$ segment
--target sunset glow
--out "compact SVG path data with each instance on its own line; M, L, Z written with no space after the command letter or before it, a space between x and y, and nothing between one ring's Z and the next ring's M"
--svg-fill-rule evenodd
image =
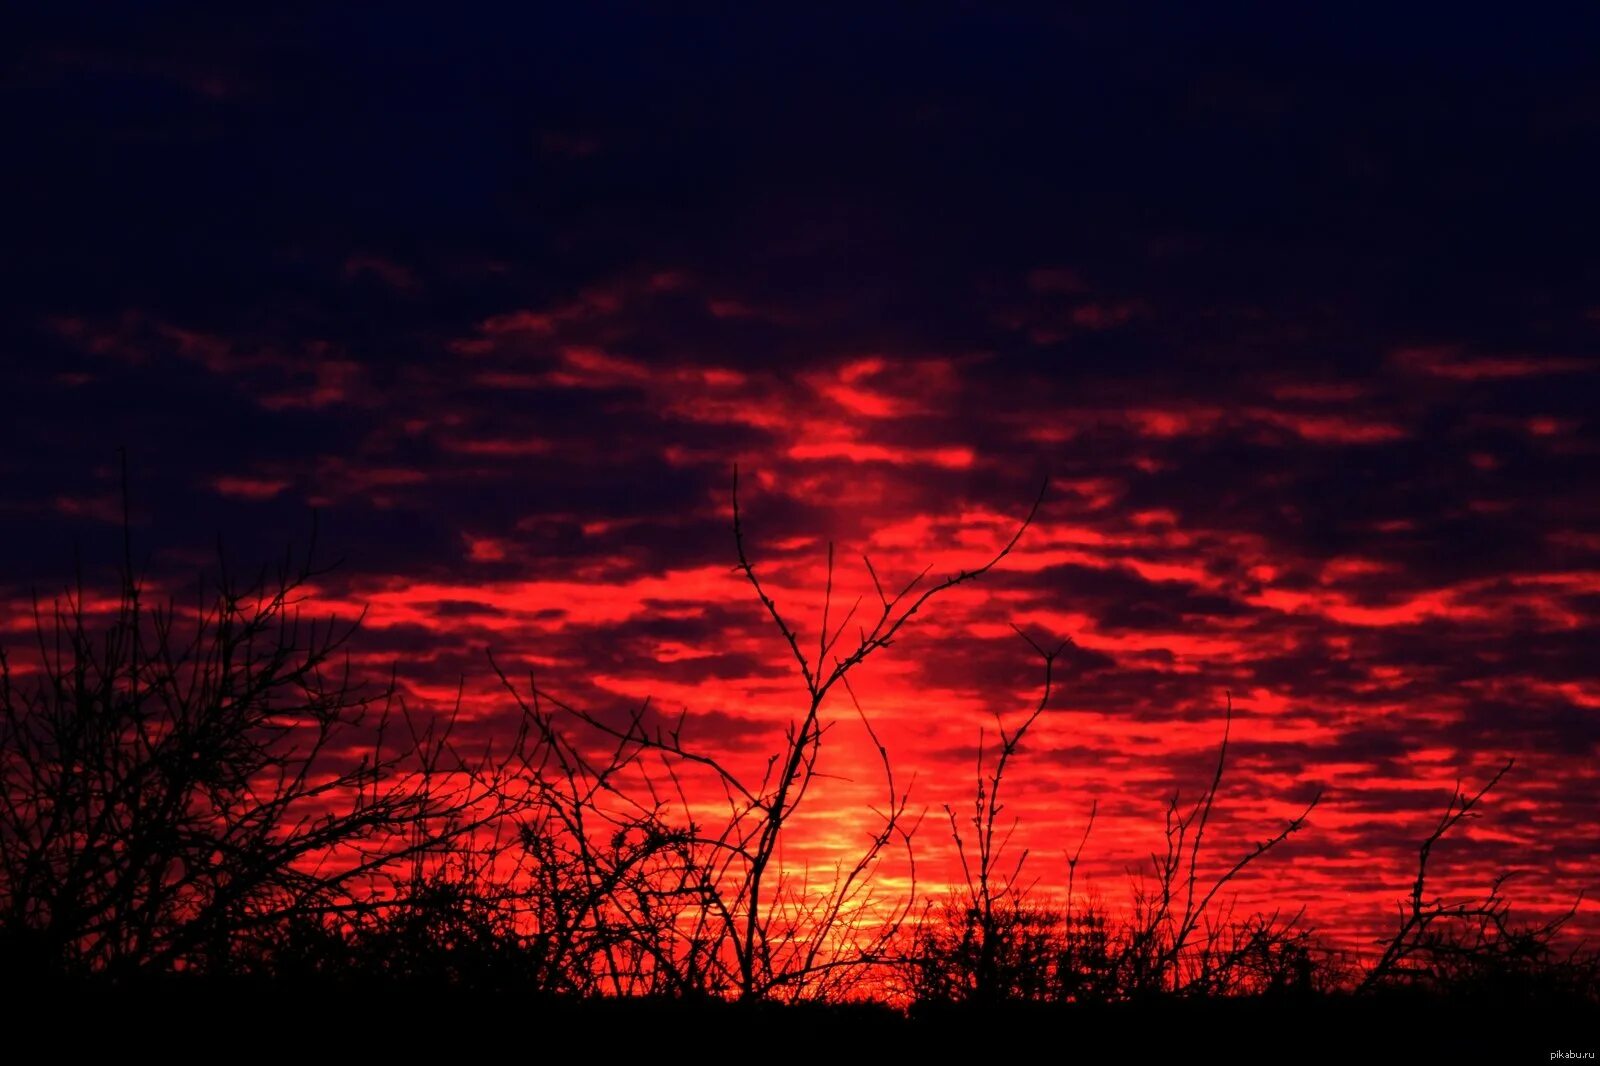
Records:
M1096 811L1073 890L1118 912L1150 865L1171 797L1192 803L1211 782L1231 700L1228 758L1201 865L1218 874L1322 795L1306 827L1228 886L1237 911L1291 911L1343 948L1370 953L1413 883L1419 847L1453 797L1515 767L1431 859L1431 893L1479 894L1501 873L1518 915L1598 935L1596 841L1600 817L1600 308L1592 206L1594 71L1559 46L1501 53L1523 95L1495 96L1439 53L1353 57L1354 40L1329 29L1241 73L1193 27L1167 26L1126 70L1100 58L1109 22L1044 18L1023 34L1000 16L965 25L934 16L908 41L887 24L849 41L784 24L778 53L708 45L682 26L525 25L498 42L408 21L240 36L219 24L99 25L53 36L11 74L12 117L42 149L13 180L6 325L2 635L8 648L31 641L34 592L47 604L82 576L90 611L111 607L123 545L123 449L133 551L153 597L182 600L219 557L241 574L309 542L336 567L315 576L304 610L361 622L353 668L432 714L461 703L458 743L503 741L518 712L494 670L619 723L632 709L756 780L807 703L793 654L737 565L733 479L750 563L814 660L834 552L829 625L926 571L931 583L994 557L1046 487L1036 519L993 571L937 597L848 679L916 814L915 892L936 899L962 880L947 809L971 810L980 750L1040 700L1043 665L1022 634L1063 651L1049 704L1008 767L1003 817L1037 899L1064 901L1070 857ZM878 748L842 687L825 702L819 777L787 832L780 862L796 878L853 862L887 798ZM914 882L898 852L877 873L874 898L903 898ZM686 775L693 809L722 803L718 781ZM1591 117L1544 102L1558 83Z

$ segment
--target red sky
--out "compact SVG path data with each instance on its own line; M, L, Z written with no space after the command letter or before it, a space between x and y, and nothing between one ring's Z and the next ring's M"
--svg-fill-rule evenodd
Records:
M1432 406L1395 398L1426 389L1437 404L1476 386L1469 360L1402 352L1364 387L1285 379L1235 411L1177 400L1140 407L1084 402L1002 410L980 403L984 359L855 357L790 378L708 366L665 373L533 330L488 327L470 373L492 377L527 361L528 346L552 344L553 355L530 388L625 393L688 427L729 427L770 437L768 449L745 453L744 515L757 570L808 648L818 633L829 539L842 559L834 610L872 592L862 553L892 587L930 566L935 577L978 564L1003 544L1028 508L1039 466L985 453L968 426L1079 459L1056 467L1040 517L998 571L939 600L905 637L852 675L853 686L928 818L917 841L924 888L953 875L954 852L941 808L970 806L978 738L999 711L1013 727L1037 698L1041 666L1010 628L1073 639L1055 697L1012 770L1008 808L1043 891L1059 888L1093 801L1100 813L1079 877L1115 905L1159 838L1164 803L1173 791L1196 798L1209 779L1231 691L1235 716L1213 860L1219 872L1323 791L1309 830L1263 864L1242 888L1241 904L1305 905L1315 921L1354 939L1379 927L1414 875L1415 845L1432 827L1457 782L1476 787L1509 757L1518 762L1478 822L1438 853L1437 888L1472 894L1499 871L1514 870L1513 897L1532 918L1569 904L1593 879L1594 766L1569 747L1600 703L1600 684L1550 667L1550 651L1587 626L1600 572L1578 561L1592 547L1578 529L1551 529L1539 562L1460 578L1432 573L1416 542L1418 520L1374 520L1357 550L1321 553L1217 508L1158 497L1150 484L1180 484L1194 457L1231 445L1298 463L1363 464L1416 437ZM588 708L611 712L647 699L666 717L686 712L686 737L755 774L805 700L789 653L733 565L729 477L676 513L608 524L568 513L525 515L508 529L464 530L453 573L427 579L381 573L352 580L337 603L366 608L373 670L400 654L402 673L421 698L445 703L465 674L474 706L491 719L505 703L484 675L481 649L534 670L542 686ZM883 793L873 749L846 699L832 701L825 781L795 833L796 855L845 856L859 846ZM1271 507L1273 479L1258 468L1222 491ZM682 537L686 557L653 565L626 547L636 537L648 544ZM464 432L455 449L499 461L508 439ZM1576 442L1529 427L1515 447L1556 452ZM560 460L561 444L517 437L536 463ZM1504 506L1487 486L1460 503L1466 515ZM540 540L569 536L570 557L544 560ZM1455 462L1491 477L1494 466L1473 452ZM1519 374L1570 374L1527 361ZM583 550L593 540L618 545L620 553Z
M953 875L943 804L969 804L979 732L1038 699L1039 664L1010 628L1073 641L1054 700L1013 767L1008 808L1043 892L1058 887L1093 801L1100 815L1078 876L1115 906L1156 841L1166 798L1205 787L1231 691L1235 717L1214 860L1236 857L1323 790L1312 824L1240 885L1242 904L1295 908L1352 943L1380 933L1455 782L1475 787L1509 757L1517 767L1435 858L1440 890L1478 892L1501 870L1520 914L1546 917L1595 885L1600 550L1596 475L1600 313L1589 190L1600 89L1569 36L1390 24L1381 40L1350 27L1133 26L1110 20L930 15L916 26L881 20L848 35L755 15L712 32L577 17L500 32L408 23L42 25L10 83L17 254L7 256L5 488L7 589L58 588L74 557L116 563L118 446L131 456L136 534L161 581L203 566L220 531L234 560L262 559L321 519L323 549L347 561L323 583L326 607L367 613L358 657L424 704L448 703L465 677L467 709L486 736L504 712L484 651L582 706L685 712L685 738L756 768L803 704L785 649L735 569L729 491L738 462L752 559L805 640L815 641L828 542L840 553L839 601L870 591L862 553L889 584L982 562L1050 481L1039 519L996 572L947 596L850 679L927 818L917 840L924 888ZM821 784L796 829L793 862L857 840L878 771L852 707L833 702ZM1600 908L1585 902L1575 924L1600 930Z

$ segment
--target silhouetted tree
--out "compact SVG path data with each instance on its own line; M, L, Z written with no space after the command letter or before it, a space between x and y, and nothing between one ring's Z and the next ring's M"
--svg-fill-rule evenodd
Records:
M0 966L11 979L169 974L408 981L574 998L642 996L834 1001L901 988L920 1001L1075 1003L1248 996L1299 997L1342 990L1594 1002L1600 961L1592 950L1557 951L1557 934L1576 909L1546 924L1513 923L1499 877L1482 897L1450 903L1427 893L1429 855L1511 768L1510 762L1470 797L1458 789L1420 851L1417 875L1394 934L1364 974L1316 939L1298 911L1236 915L1222 890L1308 823L1320 795L1269 838L1216 865L1208 859L1229 750L1231 699L1213 774L1194 803L1167 802L1163 842L1125 912L1077 897L1076 873L1099 811L1095 804L1068 863L1064 906L1033 899L1002 798L1007 774L1052 700L1060 652L1023 635L1044 665L1040 698L981 738L971 814L945 807L964 877L950 894L919 907L913 839L920 818L849 678L942 592L985 575L1013 551L1039 511L1038 499L1001 548L974 567L931 581L926 569L892 592L863 557L874 593L837 612L831 544L815 637L800 634L751 561L735 475L732 522L737 563L801 683L797 710L757 776L739 772L642 704L618 717L565 703L532 677L517 682L490 657L515 716L470 749L453 739L462 708L410 710L393 683L364 687L352 677L346 648L360 622L315 618L304 605L323 569L292 555L241 584L223 568L188 601L153 598L134 571L130 542L109 604L78 587L33 608L34 651L18 661L0 649ZM861 851L819 876L784 866L779 846L821 772L830 698L843 692L876 753L885 791ZM889 853L905 854L911 886L900 895L879 895L874 878ZM714 787L710 800L688 785L691 774Z
M834 616L834 548L829 544L820 628L813 641L803 640L769 592L748 552L735 472L732 522L739 567L794 663L802 688L801 708L758 781L748 780L717 757L687 748L678 729L649 726L642 707L621 727L594 713L571 706L529 681L524 709L537 717L546 703L618 744L605 767L580 765L579 775L612 787L620 768L646 752L663 760L668 776L690 768L709 773L721 787L727 805L717 824L702 824L684 798L685 829L698 857L684 863L695 871L694 892L678 894L694 913L673 918L674 924L692 926L702 972L723 970L727 984L744 1000L773 996L792 999L835 994L866 965L885 958L915 900L909 896L864 920L873 874L891 844L910 846L909 796L896 783L889 757L858 702L854 707L881 759L887 797L877 813L881 822L856 860L835 870L830 884L820 885L795 878L775 861L784 832L816 780L823 737L831 724L822 717L826 700L836 689L849 690L848 675L873 654L890 646L912 618L939 594L984 575L1010 554L1037 514L1043 492L1007 542L985 562L930 583L926 568L895 592L887 591L870 559L862 558L878 600L848 639L851 624L863 613L859 598L841 617ZM659 803L644 806L644 818L660 817Z
M133 570L129 550L117 600L103 624L81 587L48 605L34 603L36 655L22 666L0 651L0 934L5 962L15 973L112 974L183 969L223 973L290 924L337 923L403 893L415 859L447 841L471 834L502 812L494 783L460 757L448 740L448 722L424 724L404 710L391 687L366 690L352 682L344 649L355 625L305 617L299 604L317 570L306 555L241 586L224 572L188 605L170 599L152 606Z
M1480 996L1489 1001L1594 999L1600 986L1600 956L1579 946L1563 953L1556 948L1557 933L1575 914L1581 897L1564 913L1544 923L1516 923L1502 890L1510 875L1499 874L1482 896L1452 902L1427 893L1427 875L1432 851L1453 828L1476 815L1480 803L1516 765L1509 758L1475 794L1467 795L1457 784L1438 823L1419 845L1417 872L1407 899L1400 904L1397 928L1361 981L1360 991L1407 989L1456 996Z
M1210 877L1200 876L1202 844L1223 778L1232 713L1230 701L1216 767L1207 788L1191 808L1183 808L1176 793L1167 805L1164 852L1151 855L1154 884L1137 890L1128 919L1115 925L1100 908L1074 911L1073 881L1098 808L1093 808L1083 836L1070 860L1066 910L1027 904L1021 874L1026 850L1006 865L1000 861L1016 825L999 823L1003 777L1022 740L1046 708L1051 694L1053 662L1065 644L1050 652L1028 640L1045 663L1044 691L1036 708L1012 731L999 722L994 755L980 739L974 808L967 833L952 808L947 808L965 879L965 896L942 908L926 910L911 952L914 994L925 999L985 1002L1014 999L1066 1002L1107 1001L1171 994L1231 994L1310 985L1314 942L1295 917L1257 915L1241 920L1211 913L1218 893L1254 862L1303 828L1320 795L1277 833Z

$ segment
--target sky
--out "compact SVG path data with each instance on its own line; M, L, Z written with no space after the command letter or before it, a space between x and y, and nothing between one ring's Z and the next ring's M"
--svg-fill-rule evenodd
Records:
M1592 178L1600 158L1600 89L1590 16L1152 11L1138 18L1007 5L668 11L597 4L578 10L327 11L289 5L260 16L158 4L14 14L0 82L5 218L0 259L0 506L7 643L27 632L26 598L118 562L123 448L140 562L159 585L225 557L246 569L309 537L343 565L318 582L327 610L366 613L356 659L425 706L463 702L485 736L505 709L485 653L587 708L652 705L685 721L685 737L737 765L759 767L804 703L787 651L733 564L733 466L751 558L805 641L816 641L829 542L837 547L839 604L870 588L862 554L890 584L983 562L1049 484L1037 520L994 573L939 600L850 680L927 818L918 836L919 876L933 890L956 870L944 808L971 805L976 746L1039 699L1040 665L1012 624L1043 642L1069 638L1052 703L1012 765L1007 809L1042 893L1060 886L1093 802L1099 814L1077 878L1115 904L1156 843L1167 798L1206 786L1232 697L1232 738L1214 835L1218 871L1323 792L1308 828L1240 883L1241 904L1298 908L1354 945L1380 936L1457 781L1472 789L1512 757L1516 768L1434 859L1440 891L1479 893L1500 870L1520 914L1546 917L1595 889L1600 733L1600 257ZM853 707L834 701L822 783L794 829L797 852L826 858L858 843L882 783ZM1600 907L1583 903L1575 927L1600 932Z

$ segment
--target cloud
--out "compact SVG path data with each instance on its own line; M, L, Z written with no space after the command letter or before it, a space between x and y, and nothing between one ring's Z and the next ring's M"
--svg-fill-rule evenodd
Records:
M1040 519L1001 569L931 608L852 682L894 756L929 805L965 800L979 731L1038 700L1039 666L1008 625L1072 640L1052 709L1019 761L1012 810L1043 867L1100 798L1104 815L1084 871L1110 893L1143 858L1164 797L1204 782L1230 691L1238 713L1222 840L1254 840L1311 787L1330 796L1273 889L1341 930L1371 933L1456 778L1478 781L1503 754L1524 759L1449 862L1463 884L1484 883L1504 861L1543 868L1527 902L1546 909L1590 883L1594 722L1593 645L1600 627L1595 336L1587 129L1546 104L1594 105L1581 40L1478 42L1517 78L1496 85L1461 41L1400 18L1377 53L1355 21L1297 42L1290 61L1241 75L1204 44L1252 39L1212 16L1130 33L1112 16L866 16L874 33L824 36L753 10L727 28L788 46L711 53L672 19L630 36L576 10L480 33L397 17L372 32L324 19L308 34L157 16L63 28L12 80L31 100L19 117L4 336L10 415L0 427L7 603L70 578L74 556L120 560L122 448L136 536L157 580L211 563L220 531L230 560L276 559L317 508L325 607L369 616L357 662L425 701L451 697L462 676L476 729L505 709L483 653L615 715L645 699L756 773L798 706L789 654L735 570L730 489L737 462L746 543L776 601L813 648L834 545L834 611L877 602L862 554L888 584L954 573L995 551L1048 477ZM848 707L831 706L830 783L807 801L842 823L878 771ZM949 879L950 849L931 834L920 876ZM1147 60L1127 69L1100 42L1133 40Z

